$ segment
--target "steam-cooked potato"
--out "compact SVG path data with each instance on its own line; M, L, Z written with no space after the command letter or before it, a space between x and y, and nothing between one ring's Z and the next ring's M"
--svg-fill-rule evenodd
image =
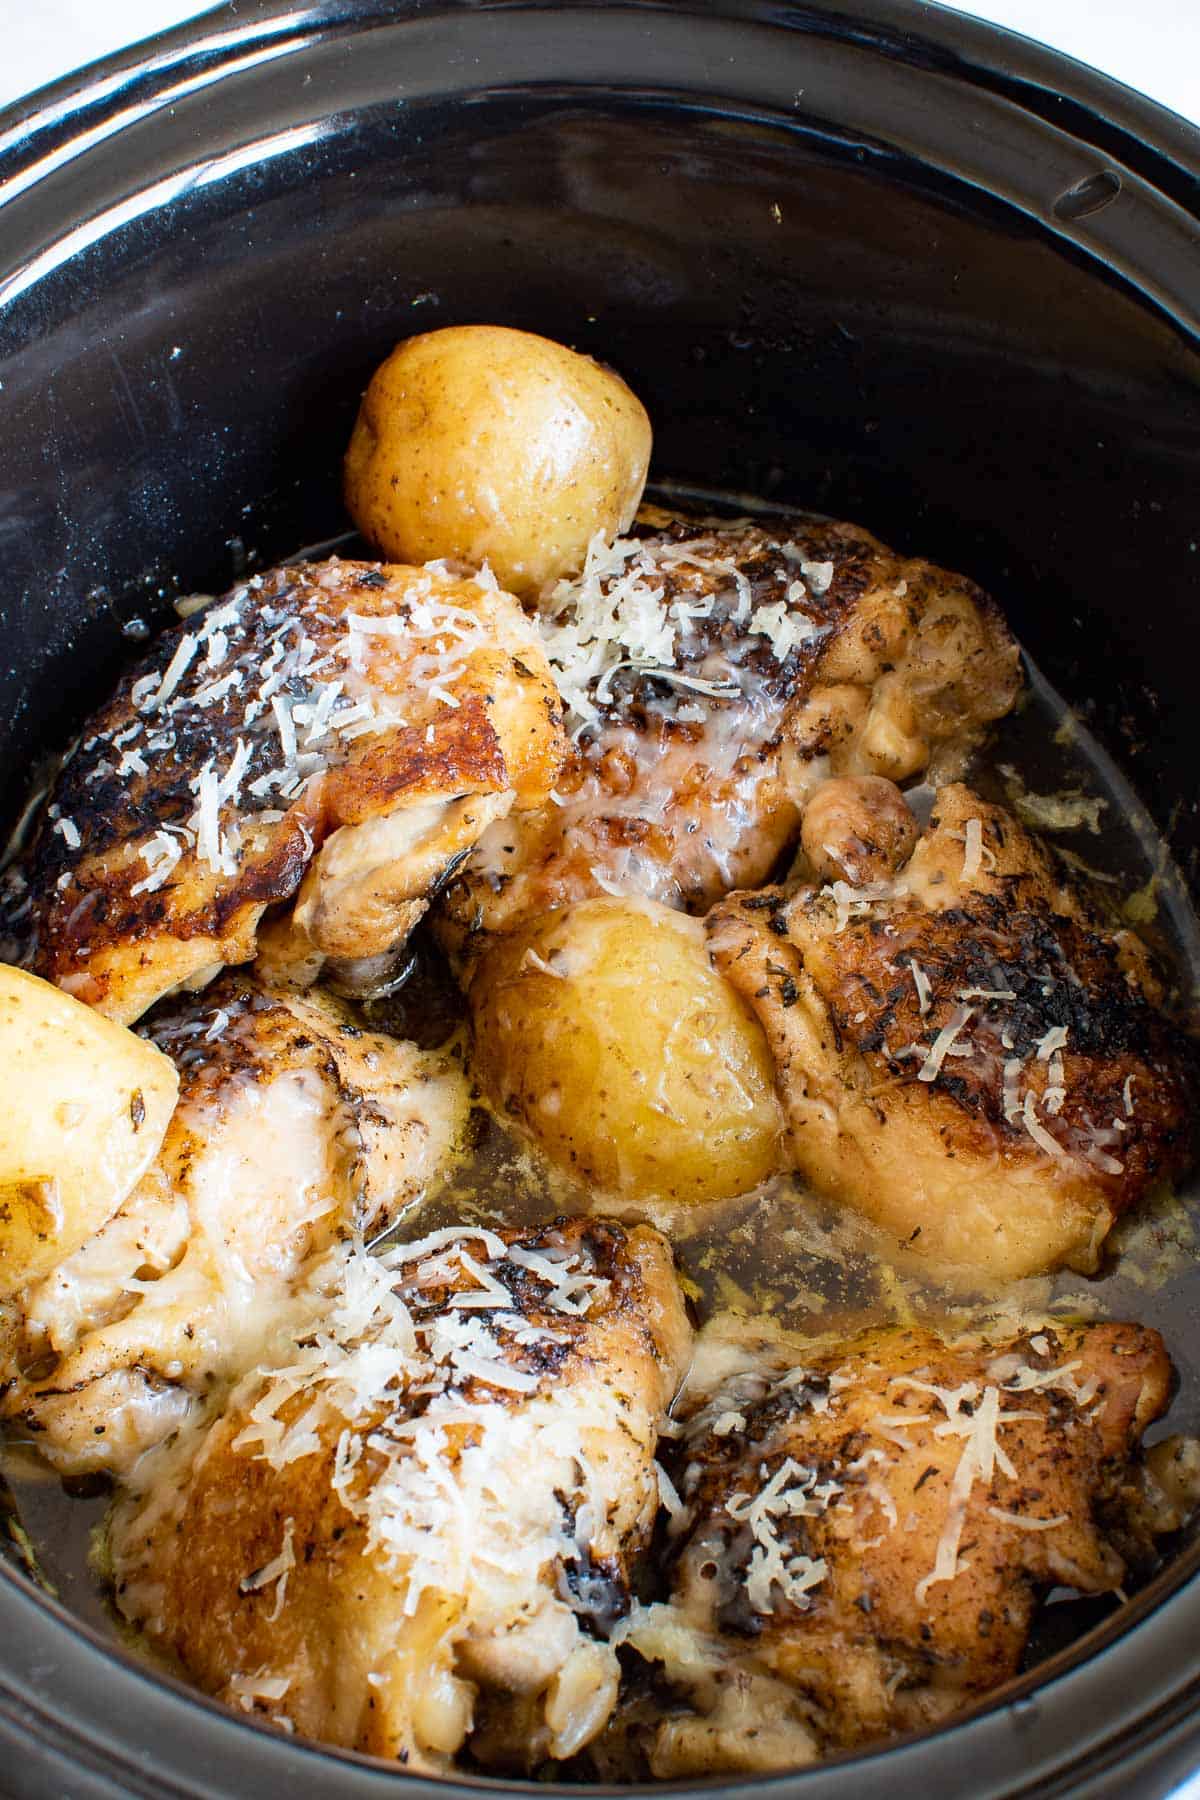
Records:
M447 556L478 567L486 560L504 587L519 595L534 595L545 583L582 567L588 542L597 530L614 536L631 524L645 483L651 447L651 426L643 406L619 376L587 357L537 335L497 326L450 327L403 341L376 372L364 396L345 461L345 497L358 528L388 560L416 563Z
M552 1159L607 1193L631 1200L702 1201L731 1196L753 1187L779 1166L781 1124L766 1039L750 1011L709 963L702 923L663 906L633 899L595 898L546 916L487 951L470 989L480 1075L496 1105L520 1119Z
M160 1146L178 1094L178 1077L172 1061L151 1045L40 978L0 964L0 1072L3 1082L3 1122L0 1126L0 1297L7 1297L33 1279L40 1278L106 1224L151 1163Z

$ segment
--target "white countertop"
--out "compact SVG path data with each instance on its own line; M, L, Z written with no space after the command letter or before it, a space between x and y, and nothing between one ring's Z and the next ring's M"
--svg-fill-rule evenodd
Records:
M1200 122L1200 0L978 0L960 9L1041 40L1135 87L1190 119ZM191 0L0 0L0 106L96 58L207 10Z

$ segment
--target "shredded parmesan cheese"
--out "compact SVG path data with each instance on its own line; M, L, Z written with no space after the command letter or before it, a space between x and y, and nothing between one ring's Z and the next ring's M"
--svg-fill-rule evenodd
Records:
M817 634L818 628L803 612L791 610L785 602L780 601L769 605L760 606L752 612L749 623L750 633L767 636L776 660L783 662L801 644L811 640Z
M1032 1090L1027 1090L1024 1097L1021 1121L1030 1137L1039 1148L1059 1160L1066 1160L1068 1154L1063 1147L1038 1120L1036 1108L1037 1104L1036 1097Z
M514 1351L571 1340L518 1313L495 1271L502 1261L522 1268L545 1292L538 1303L582 1316L609 1285L580 1265L581 1252L510 1245L487 1230L459 1227L434 1232L374 1257L353 1246L335 1250L312 1282L318 1304L313 1327L298 1331L293 1362L269 1375L248 1377L247 1423L232 1447L261 1456L279 1471L333 1441L331 1484L341 1503L365 1525L368 1549L402 1577L404 1613L412 1616L425 1590L478 1599L483 1608L510 1605L546 1580L546 1569L588 1561L590 1543L612 1502L602 1469L589 1458L589 1432L612 1433L612 1400L584 1366L562 1397ZM279 1607L292 1559L290 1520L281 1555L242 1582L246 1593L276 1582ZM423 1318L425 1285L451 1276L480 1284L477 1290L458 1290ZM456 1309L453 1301L480 1294L490 1302L482 1311ZM659 1488L665 1506L682 1505L668 1482Z
M197 653L199 642L195 636L188 634L181 639L163 676L145 710L161 710L175 691Z
M293 1546L294 1521L289 1517L285 1522L283 1540L279 1553L271 1561L255 1572L243 1578L239 1583L239 1592L244 1595L253 1594L275 1582L276 1586L273 1608L266 1621L269 1625L277 1620L284 1604L289 1574L297 1566Z
M931 1083L937 1078L944 1060L962 1031L974 1015L976 1009L971 1006L959 1005L955 1010L945 1027L938 1033L922 1067L917 1074L917 1079L924 1083Z
M826 1562L800 1553L788 1556L777 1532L777 1521L787 1517L814 1516L825 1510L830 1496L816 1494L816 1472L786 1458L766 1485L758 1494L735 1493L726 1503L726 1511L736 1522L748 1524L755 1541L746 1577L747 1596L755 1611L766 1614L774 1610L773 1590L777 1586L789 1602L802 1610L808 1608L810 1591L824 1581L828 1572Z
M966 820L964 831L964 855L962 878L965 883L973 881L980 872L983 851L982 830L982 820L976 816Z
M1063 1026L1056 1026L1047 1032L1037 1043L1037 1058L1041 1061L1048 1061L1058 1052L1067 1046L1068 1038L1068 1029Z
M923 1017L928 1014L930 1003L931 985L927 976L914 956L909 962L909 966L917 996L919 1015Z
M1053 1529L1069 1522L1069 1514L1063 1513L1047 1518L1033 1518L1026 1515L1012 1513L994 1505L989 1505L988 1510L989 1515L1001 1522L1022 1530L1033 1531L1041 1531Z
M677 1530L689 1520L689 1514L667 1472L659 1462L655 1460L654 1467L661 1505L668 1515L672 1529Z
M251 1674L235 1673L230 1677L228 1687L244 1711L252 1711L256 1701L274 1702L283 1698L292 1686L292 1677L284 1675L272 1675L264 1665Z
M835 903L835 935L843 932L852 919L869 913L875 903L892 897L894 891L891 884L883 882L865 884L861 887L855 887L846 882L839 880L830 884L828 890Z

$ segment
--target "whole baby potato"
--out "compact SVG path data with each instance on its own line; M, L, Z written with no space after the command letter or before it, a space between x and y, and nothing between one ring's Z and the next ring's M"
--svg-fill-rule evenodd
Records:
M0 1127L0 1297L7 1297L32 1280L42 1278L110 1220L156 1156L178 1097L178 1075L170 1059L148 1042L40 978L8 965L0 965L0 1066L4 1087L3 1123Z
M611 537L629 528L645 484L651 447L651 426L643 406L619 376L589 358L540 336L504 327L479 325L448 328L404 340L377 370L363 399L345 460L345 498L357 526L387 560L416 563L448 557L478 567L486 560L503 586L517 595L536 595L548 582L581 569L589 541L598 530Z
M626 1200L694 1203L729 1197L753 1188L780 1166L781 1124L768 1045L754 1016L709 962L702 922L651 902L613 897L591 899L550 914L499 942L484 955L471 987L479 1075L497 1108L520 1120L550 1159L603 1193Z

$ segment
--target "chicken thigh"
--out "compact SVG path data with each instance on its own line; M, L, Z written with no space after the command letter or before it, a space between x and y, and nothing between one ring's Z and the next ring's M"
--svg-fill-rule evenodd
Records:
M580 580L562 583L544 606L543 639L572 724L575 748L547 803L491 825L446 892L451 935L508 930L529 916L602 893L630 894L699 912L735 887L761 883L797 834L804 799L827 774L866 772L904 779L931 765L950 772L988 724L1010 710L1019 689L1018 651L992 602L973 584L922 561L897 557L861 529L814 519L688 521L650 509L637 536L594 548Z
M1056 1584L1091 1594L1117 1588L1126 1574L1126 1556L1150 1553L1154 1530L1179 1521L1157 1515L1136 1460L1141 1433L1167 1407L1172 1369L1157 1332L1128 1324L1046 1325L992 1342L977 1336L949 1342L928 1329L871 1329L847 1341L797 1340L720 1319L708 1333L681 1405L685 1416L672 1600L631 1619L622 1635L673 1684L679 1700L647 1745L654 1774L668 1776L774 1766L938 1723L1015 1675L1039 1597Z
M155 1023L152 1037L181 1070L181 1096L156 1161L114 1217L47 1277L28 1286L10 1309L13 1324L0 1374L8 1383L0 1410L33 1434L44 1455L65 1473L127 1470L141 1452L175 1429L213 1387L252 1366L286 1314L306 1265L341 1237L379 1235L432 1185L466 1130L470 1093L455 1050L423 1053L408 1043L361 1031L328 999L267 992L231 973L205 995Z
M1007 813L956 784L942 789L925 832L900 827L900 794L864 796L861 784L831 782L817 798L824 816L804 855L819 862L827 883L736 895L713 910L707 922L712 960L759 1015L774 1052L779 1090L790 1121L793 1163L814 1188L861 1211L914 1250L988 1278L1012 1279L1065 1264L1091 1272L1112 1222L1152 1186L1183 1173L1192 1158L1196 1091L1196 1051L1158 1009L1159 989L1139 939L1104 928L1081 894L1058 878L1047 854Z
M306 1735L436 1772L465 1744L484 1766L519 1767L570 1756L603 1727L617 1699L618 1660L606 1640L630 1603L630 1581L659 1507L656 1434L687 1363L691 1340L668 1246L655 1232L592 1221L562 1221L532 1233L451 1227L373 1258L354 1248L336 1251L312 1279L309 1318L298 1322L277 1364L247 1377L215 1424L139 1472L142 1492L120 1502L111 1523L108 1555L120 1612L208 1692Z
M309 984L327 961L356 989L379 983L440 880L490 823L514 807L541 803L555 778L563 744L558 701L537 636L516 602L485 577L459 580L441 571L333 560L285 567L256 578L165 635L91 722L49 793L25 878L32 968L115 1019L128 1024L166 993L205 985L225 964L250 961L265 908L296 898L292 913L272 934L271 980Z

